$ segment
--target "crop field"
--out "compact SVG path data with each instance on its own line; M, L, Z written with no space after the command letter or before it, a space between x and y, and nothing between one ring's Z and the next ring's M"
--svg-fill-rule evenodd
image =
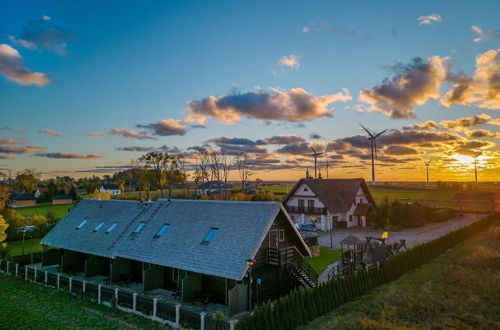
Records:
M24 248L24 254L34 253L38 252L42 252L42 247L40 244L41 238L37 238L33 239L26 239L24 242L25 247ZM19 241L8 242L7 249L9 252L11 256L17 256L22 255L22 240L17 240Z
M35 215L41 215L46 216L48 212L53 212L56 218L63 218L74 205L75 204L59 205L52 205L52 203L41 203L36 206L21 208L16 208L17 212L26 217L31 217Z
M5 329L167 329L167 327L144 318L100 305L73 296L68 293L45 287L0 274L0 296L2 300L0 307L0 328Z
M328 315L314 320L307 326L301 329L498 329L500 324L500 224L497 223L485 231L463 242L435 259L396 281L381 287L349 304L344 305Z

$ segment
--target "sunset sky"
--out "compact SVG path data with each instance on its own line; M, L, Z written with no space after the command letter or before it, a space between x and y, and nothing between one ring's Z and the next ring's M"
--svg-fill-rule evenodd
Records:
M379 140L377 178L381 180L425 180L425 161L431 160L431 180L474 180L473 156L478 156L479 180L500 180L500 1L355 1L20 1L2 1L0 16L0 170L5 172L33 168L47 177L69 175L77 177L112 173L128 166L130 160L154 149L183 154L189 162L202 149L222 149L230 153L248 152L253 160L254 179L293 180L304 176L305 166L312 168L310 145L325 152L321 165L330 160L330 177L370 177L369 143L359 123L376 132L389 129Z

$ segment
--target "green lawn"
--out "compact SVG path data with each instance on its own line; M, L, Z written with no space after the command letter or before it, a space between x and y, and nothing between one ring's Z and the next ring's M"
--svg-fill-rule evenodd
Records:
M0 296L2 300L0 307L0 328L5 329L166 329L166 327L144 318L100 305L73 296L68 293L30 283L8 276L0 275Z
M340 259L341 254L341 250L337 249L338 250L334 250L324 247L320 247L320 255L317 257L308 258L307 261L316 272L320 275L326 269L329 264L331 264Z
M313 321L301 329L499 329L500 321L500 224L497 224L487 230L465 241L433 260L396 281L381 287L351 303L346 304L329 314Z
M40 243L41 238L36 238L34 239L26 239L24 243L25 245L24 253L26 254L40 252L42 251L42 247ZM18 240L20 241L8 242L7 249L10 253L11 256L15 256L22 255L22 240Z
M21 208L17 208L16 211L22 215L27 217L31 217L35 215L41 215L46 216L47 212L52 211L56 218L62 218L68 213L68 209L74 206L74 204L60 205L52 205L52 203L41 203L36 206Z

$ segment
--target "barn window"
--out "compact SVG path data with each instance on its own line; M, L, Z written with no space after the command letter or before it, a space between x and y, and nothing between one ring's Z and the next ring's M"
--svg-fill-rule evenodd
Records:
M133 232L133 234L137 234L138 233L142 230L145 225L145 223L144 222L140 222L136 227Z
M170 225L168 224L164 224L155 235L155 238L160 238L158 237L164 236L162 235L166 232Z
M284 229L280 229L279 232L279 242L283 242L285 240L285 236Z
M205 244L203 245L209 244L214 237L218 230L218 228L214 227L212 227L204 239L201 244Z
M76 229L81 229L87 222L87 220L83 220L77 227Z
M103 222L105 221L101 222L95 227L93 231L96 232L103 226L105 222Z
M110 233L117 225L117 223L113 223L106 231L105 233Z

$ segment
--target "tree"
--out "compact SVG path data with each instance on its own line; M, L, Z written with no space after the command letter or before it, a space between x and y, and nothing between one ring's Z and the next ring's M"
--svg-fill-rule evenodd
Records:
M15 188L20 191L22 190L29 193L33 193L36 190L38 182L40 181L40 177L37 173L36 175L34 169L25 169L24 171L17 174Z
M139 158L139 161L143 166L146 170L152 171L160 190L161 197L164 198L163 190L166 184L167 179L166 174L164 170L164 164L170 160L169 154L161 152L152 151L144 155Z
M242 190L243 192L245 188L245 184L253 174L250 169L249 159L247 153L240 153L242 154L237 155L235 161L239 176L241 181Z
M221 152L220 156L222 173L222 177L224 181L224 194L223 198L226 199L228 198L227 194L228 180L230 172L232 169L234 165L234 157L230 155L225 152Z

